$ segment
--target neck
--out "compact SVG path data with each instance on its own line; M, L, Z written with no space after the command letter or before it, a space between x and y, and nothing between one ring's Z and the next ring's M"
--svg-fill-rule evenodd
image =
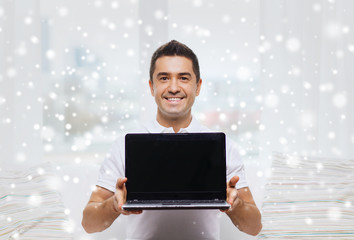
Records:
M172 127L175 133L179 132L181 128L185 128L188 127L192 120L192 117L191 112L190 112L184 116L175 117L168 117L163 115L162 113L158 112L157 114L157 118L156 118L159 124L167 128Z

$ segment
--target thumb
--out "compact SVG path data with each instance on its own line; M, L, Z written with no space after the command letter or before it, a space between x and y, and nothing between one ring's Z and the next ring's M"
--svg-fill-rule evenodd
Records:
M122 189L123 188L125 183L127 182L127 178L123 177L125 178L118 178L116 185L116 189Z
M230 187L234 188L239 180L239 176L235 176L231 178L228 184L229 186Z

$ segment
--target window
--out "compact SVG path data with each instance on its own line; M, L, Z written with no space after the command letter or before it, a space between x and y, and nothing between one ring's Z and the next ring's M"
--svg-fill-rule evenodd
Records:
M67 1L41 2L42 56L42 72L45 88L43 110L44 125L43 130L44 150L48 153L103 153L119 133L131 128L139 121L153 116L155 108L148 86L148 68L151 55L158 46L172 39L176 39L190 46L199 58L203 82L202 91L194 106L194 115L206 125L212 129L225 132L240 145L241 155L253 156L258 154L258 131L260 124L259 84L258 21L259 15L253 10L258 8L259 3L231 3L235 6L224 5L223 1L156 1L153 5L139 1ZM195 12L203 12L197 19ZM239 18L234 16L247 16L247 18ZM235 9L241 13L235 15Z

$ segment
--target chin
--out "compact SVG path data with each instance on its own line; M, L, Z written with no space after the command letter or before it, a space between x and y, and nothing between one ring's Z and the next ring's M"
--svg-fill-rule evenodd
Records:
M187 113L185 112L165 112L164 115L169 118L176 119L186 117L184 116L188 115L188 111Z

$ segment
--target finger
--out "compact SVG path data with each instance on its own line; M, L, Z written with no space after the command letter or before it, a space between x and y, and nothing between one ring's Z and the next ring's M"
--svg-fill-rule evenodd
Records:
M237 176L235 176L231 178L228 184L228 187L235 188L236 185L239 180L239 177Z
M123 177L125 178L118 178L116 185L116 189L122 189L123 188L125 183L127 182L127 178Z
M120 211L124 211L122 207L124 203L124 200L122 196L119 196L118 203L118 207Z
M116 200L116 204L118 205L116 205L119 212L122 212L123 211L122 207L125 202L125 196L122 194L116 194L115 196Z
M227 201L231 206L236 199L237 197L237 190L234 189L234 191L230 191L227 198Z
M120 213L123 211L122 208L123 203L122 205L123 200L121 196L119 194L115 194L113 197L114 200L113 203L114 206L113 206L116 212Z
M121 214L126 215L130 215L130 212L126 211L121 211Z
M142 212L142 210L133 210L135 211L130 211L132 215L133 214L141 214Z
M133 214L137 215L142 213L142 210L135 210L131 211L123 210L121 213L124 215L132 215Z

